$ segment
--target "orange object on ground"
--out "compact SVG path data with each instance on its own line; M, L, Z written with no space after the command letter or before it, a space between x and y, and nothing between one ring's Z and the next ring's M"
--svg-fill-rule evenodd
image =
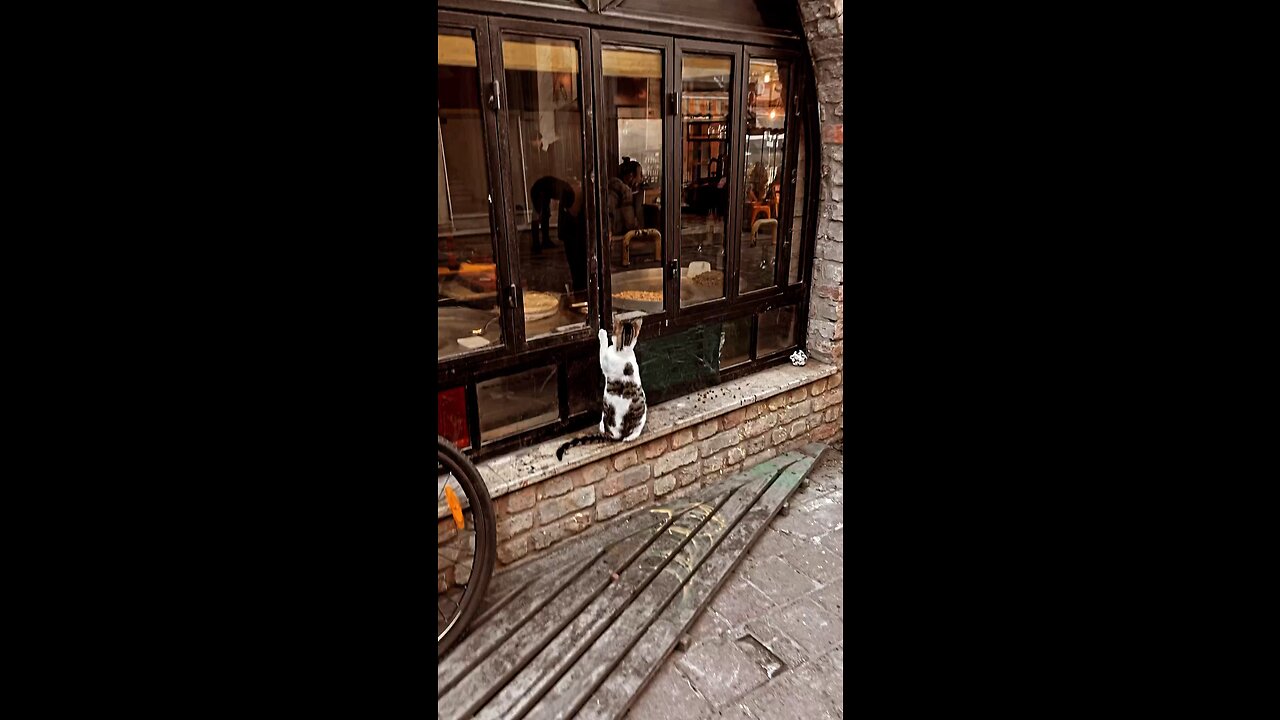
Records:
M460 502L452 489L446 485L445 488L446 501L452 513L457 529L460 531L465 528L465 523Z

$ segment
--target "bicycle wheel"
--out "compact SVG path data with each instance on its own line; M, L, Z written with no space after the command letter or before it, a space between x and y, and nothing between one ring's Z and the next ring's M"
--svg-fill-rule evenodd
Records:
M496 557L496 530L493 506L483 479L473 463L453 444L444 438L438 437L437 553L438 660L458 641L477 612L493 571Z

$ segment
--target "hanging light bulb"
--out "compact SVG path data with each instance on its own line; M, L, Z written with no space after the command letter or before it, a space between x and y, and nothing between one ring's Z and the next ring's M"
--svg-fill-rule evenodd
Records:
M771 81L771 77L770 73L765 73L762 79L764 83L768 83Z
M769 114L770 119L776 119L777 115L777 113L776 108L775 110L771 110Z

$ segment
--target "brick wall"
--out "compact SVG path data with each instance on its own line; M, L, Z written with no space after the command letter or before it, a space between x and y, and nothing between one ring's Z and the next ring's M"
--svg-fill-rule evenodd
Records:
M842 372L732 411L692 427L683 429L495 499L498 569L524 561L598 523L639 507L661 504L692 493L701 488L812 441L833 443L843 438L842 403ZM447 520L437 529L442 534Z
M811 286L806 351L826 363L841 364L843 355L843 100L843 0L799 0L798 4L816 77L822 147L813 282Z

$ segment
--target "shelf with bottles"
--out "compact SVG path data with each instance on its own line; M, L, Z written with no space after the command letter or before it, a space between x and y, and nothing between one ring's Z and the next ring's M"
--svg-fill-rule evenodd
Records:
M727 117L730 105L727 95L719 95L703 96L686 93L682 99L682 117L689 119L722 120Z
M723 141L728 139L728 122L721 120L687 120L688 126L685 131L685 139L689 141Z

